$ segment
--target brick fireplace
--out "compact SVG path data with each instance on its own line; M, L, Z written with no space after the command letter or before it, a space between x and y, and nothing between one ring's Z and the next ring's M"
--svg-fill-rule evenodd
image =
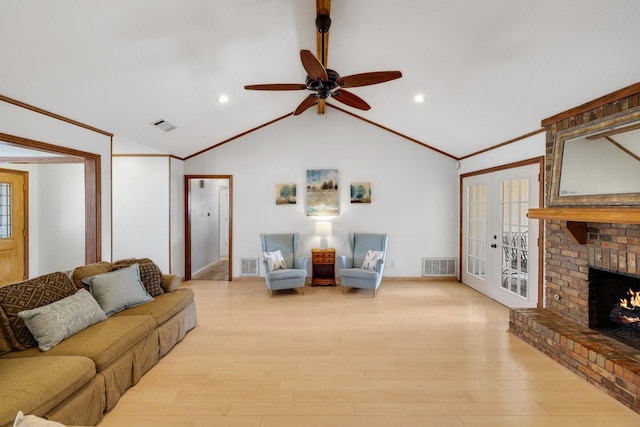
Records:
M618 222L615 215L610 218L606 217L607 208L582 206L579 211L592 212L582 218L571 218L571 212L579 210L560 206L553 209L556 216L529 216L545 220L545 275L544 308L511 310L509 331L636 411L640 413L640 350L627 345L589 327L589 267L631 276L640 276L640 216L628 222ZM639 83L542 122L547 131L545 193L550 191L549 175L553 169L554 134L562 130L639 108L640 102L640 83ZM624 218L634 217L638 209L616 206L615 213L622 212ZM598 221L588 220L595 215Z

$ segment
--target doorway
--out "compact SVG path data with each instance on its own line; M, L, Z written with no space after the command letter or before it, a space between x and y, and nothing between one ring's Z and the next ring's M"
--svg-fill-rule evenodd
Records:
M83 205L79 208L84 210L84 242L77 243L83 246L85 264L93 263L102 259L102 242L101 195L100 191L101 185L101 164L100 155L65 147L50 144L8 134L0 133L0 159L3 163L56 165L61 164L83 164L83 177L84 195ZM29 248L27 243L25 256L27 264L25 268L25 275L29 276L29 268L28 263L29 255L28 250L37 248ZM18 153L8 149L13 147L23 150ZM59 266L60 270L67 267ZM66 202L62 198L61 203Z
M25 280L28 274L28 251L27 247L28 225L28 199L27 194L28 172L0 169L0 285Z
M185 180L185 280L196 280L200 279L232 281L232 175L186 175Z
M539 221L527 218L528 209L539 207L541 203L543 157L502 167L461 176L462 235L461 240L461 281L471 287L508 307L538 307L541 297L542 290L540 273L542 253Z

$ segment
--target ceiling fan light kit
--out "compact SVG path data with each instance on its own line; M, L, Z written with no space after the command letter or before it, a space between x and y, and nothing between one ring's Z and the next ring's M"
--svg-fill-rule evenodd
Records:
M300 55L302 64L307 74L304 84L268 84L246 85L244 89L253 90L280 91L285 90L308 90L313 92L300 103L294 111L294 115L298 115L319 102L331 98L351 107L362 110L368 110L372 107L361 98L343 89L381 83L400 78L403 74L399 71L384 71L360 73L341 77L339 73L334 70L327 68L323 65L326 61L325 52L325 40L328 36L328 32L331 25L331 20L327 10L323 10L318 13L315 23L317 31L322 35L322 44L321 49L322 63L308 50L301 50Z

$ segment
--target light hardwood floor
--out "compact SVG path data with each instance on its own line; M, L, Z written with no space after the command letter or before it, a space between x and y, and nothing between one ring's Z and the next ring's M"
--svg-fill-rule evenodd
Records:
M100 427L125 426L184 427L228 426L267 427L299 426L376 427L382 426L523 427L640 426L639 415L507 332L508 309L457 282L384 281L374 300L369 292L353 290L343 295L340 287L305 287L305 294L284 291L269 298L264 282L258 281L193 281L184 283L195 291L199 325L118 401L116 407L106 415Z

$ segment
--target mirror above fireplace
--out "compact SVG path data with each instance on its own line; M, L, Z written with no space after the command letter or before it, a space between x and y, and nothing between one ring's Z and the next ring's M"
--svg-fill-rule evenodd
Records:
M548 202L549 206L640 206L640 110L636 110L601 120L589 122L588 125L574 127L555 134L551 187Z

